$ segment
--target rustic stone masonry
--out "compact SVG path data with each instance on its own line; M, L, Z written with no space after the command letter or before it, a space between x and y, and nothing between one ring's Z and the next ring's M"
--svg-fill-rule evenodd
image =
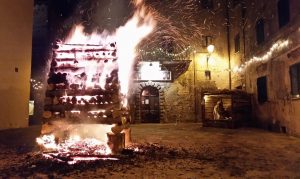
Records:
M164 87L160 84L156 82L148 81L150 82L145 82L139 83L136 89L135 98L135 104L136 108L135 113L135 122L139 123L140 121L141 123L140 108L140 99L142 90L146 87L151 86L158 89L159 91L159 98L160 116L160 122L165 122L165 107L164 109L165 104L164 93L163 89Z
M141 93L145 87L149 87L150 86L155 88L159 90L159 101L160 123L179 122L192 122L195 120L194 107L194 94L189 83L187 86L183 86L177 81L172 83L160 82L154 82L150 81L148 82L142 82L138 83L135 89L135 114L134 118L135 118L134 122L138 123L142 122L141 115L141 108L140 104L141 98Z

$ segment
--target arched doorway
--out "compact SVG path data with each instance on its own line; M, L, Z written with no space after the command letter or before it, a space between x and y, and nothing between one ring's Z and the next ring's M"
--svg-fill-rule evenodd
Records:
M160 115L159 96L159 90L156 88L152 86L145 86L141 91L140 102L141 122L146 123L159 123L160 121Z

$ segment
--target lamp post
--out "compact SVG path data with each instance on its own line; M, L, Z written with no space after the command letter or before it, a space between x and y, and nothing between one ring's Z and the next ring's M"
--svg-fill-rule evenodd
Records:
M196 67L196 59L195 57L196 53L207 53L206 60L206 66L205 75L209 80L211 79L211 75L209 70L209 66L208 65L209 59L214 50L214 45L211 44L207 46L207 52L200 52L194 51L193 54L193 64L194 80L193 84L194 86L194 100L195 116L195 122L198 122L198 91L196 85L197 80Z
M214 50L214 45L211 44L207 46L207 51L208 53L206 57L206 66L205 75L206 79L211 80L211 71L209 69L209 61L210 57Z
M196 81L196 68L195 55L196 51L194 51L193 54L193 70L194 80L193 84L194 88L194 109L195 115L194 113L195 117L195 122L198 122L197 116L198 117L197 102L197 96Z

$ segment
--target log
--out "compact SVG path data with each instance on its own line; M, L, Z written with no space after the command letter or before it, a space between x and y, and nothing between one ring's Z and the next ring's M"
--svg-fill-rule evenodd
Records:
M122 123L122 121L126 121L122 112L116 116L110 112L119 109L121 103L119 93L120 87L118 77L118 67L112 70L106 79L105 89L100 88L97 83L94 84L94 88L85 88L84 83L87 78L86 73L86 68L83 62L88 59L83 59L81 55L73 57L74 52L77 51L81 54L89 55L93 54L90 60L98 60L99 65L103 65L103 61L99 62L102 60L106 61L112 60L117 66L116 59L116 48L113 42L111 46L91 45L83 46L79 44L63 44L62 42L58 42L59 44L53 50L52 63L50 69L48 81L48 87L46 93L46 98L47 102L45 102L44 111L52 111L52 119L56 116L62 117L67 114L73 117L74 115L74 120L78 120L85 119L85 120L99 123L100 122L113 124ZM105 113L92 114L88 111L97 111L105 110ZM91 98L83 99L76 99L76 96L92 96ZM97 71L93 78L95 82L100 79ZM68 112L73 110L80 111L80 114L72 114ZM67 80L74 77L74 81L69 81ZM120 133L121 128L114 132ZM62 97L68 95L67 99ZM83 51L79 49L84 49Z

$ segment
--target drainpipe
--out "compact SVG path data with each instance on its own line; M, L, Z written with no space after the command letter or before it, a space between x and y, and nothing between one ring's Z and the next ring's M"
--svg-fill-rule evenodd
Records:
M246 19L245 15L246 11L245 3L240 4L242 5L242 23L243 27L242 31L243 35L243 62L245 62L246 58L246 36L245 31L246 21L245 17ZM247 89L246 82L246 73L244 73L244 78L243 82L245 85L244 91L245 90Z
M194 112L195 118L195 122L198 122L198 111L197 106L198 108L197 102L198 98L197 100L198 95L197 94L196 79L196 64L195 59L196 61L195 56L195 52L193 52L193 63L194 73L193 71L194 78L194 82L193 80L194 86L194 109L195 107Z
M230 42L230 26L229 11L229 4L228 0L226 0L226 24L227 40L227 45L228 49L227 47L228 53L228 63L229 79L229 88L231 91L232 86L231 88L231 82L232 84L231 79L231 58L230 49L231 51Z

